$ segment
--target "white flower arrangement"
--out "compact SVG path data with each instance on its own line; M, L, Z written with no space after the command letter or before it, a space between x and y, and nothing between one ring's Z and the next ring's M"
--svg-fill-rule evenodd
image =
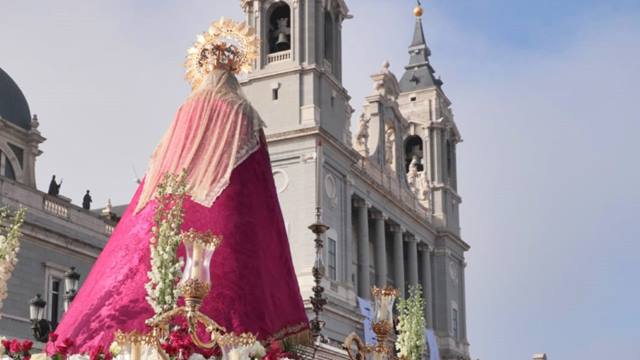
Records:
M258 341L256 341L251 348L250 353L250 357L253 359L262 359L265 355L266 357L266 350L262 344Z
M189 358L188 360L206 360L206 358L202 355L198 353L193 353Z
M151 269L148 273L149 281L145 286L147 293L147 300L154 310L156 315L161 314L174 308L177 302L179 295L175 285L177 280L181 275L183 260L177 258L177 251L181 241L181 227L183 219L183 203L186 192L186 172L179 176L168 174L159 186L156 196L155 224L152 228L152 236L150 240L151 260Z
M90 357L86 355L79 354L75 354L68 357L67 360L90 360Z
M4 299L8 296L7 284L9 280L17 262L17 254L19 250L19 239L21 235L20 229L24 221L25 213L24 208L19 209L14 215L6 208L0 208L0 311L2 308Z
M109 351L113 357L117 357L122 351L122 349L118 342L117 341L113 341L109 347Z
M410 297L407 299L400 298L397 305L398 314L398 329L399 333L396 343L396 348L399 353L399 357L409 360L420 360L426 347L425 330L426 322L424 316L424 302L420 285L416 285L411 287L409 291Z

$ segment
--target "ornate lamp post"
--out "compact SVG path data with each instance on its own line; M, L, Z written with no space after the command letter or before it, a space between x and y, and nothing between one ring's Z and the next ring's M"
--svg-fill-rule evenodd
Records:
M29 301L29 305L30 319L32 323L32 327L33 335L35 339L41 342L47 341L49 334L51 330L51 325L49 321L45 319L45 311L46 301L42 298L40 294L38 294Z
M325 268L322 257L323 242L322 235L330 228L321 222L321 210L318 206L316 210L316 222L309 226L309 228L316 236L314 240L315 243L316 257L312 271L314 281L313 294L310 299L315 316L310 322L311 331L314 341L319 340L323 341L321 334L322 329L325 323L323 320L320 320L320 314L328 301L323 296L324 289L321 285L321 281L325 273Z
M75 267L71 267L64 275L65 281L65 290L66 288L64 299L64 311L66 312L71 303L75 297L77 293L79 286L79 282L81 275L76 271Z
M362 339L355 333L351 333L345 340L343 347L346 349L351 360L364 360L367 354L372 354L374 359L392 359L394 356L394 348L388 344L388 338L393 329L393 308L395 299L398 295L398 290L394 288L379 288L375 287L371 290L374 301L373 308L372 329L376 335L376 345L372 346L366 345ZM356 352L354 352L354 344Z

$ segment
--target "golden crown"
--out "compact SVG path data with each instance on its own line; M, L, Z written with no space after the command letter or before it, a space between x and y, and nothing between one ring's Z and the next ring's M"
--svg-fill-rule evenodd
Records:
M209 73L215 69L224 69L236 73L251 71L252 64L257 56L257 48L258 40L253 29L244 22L236 22L230 19L222 19L212 23L208 30L202 34L198 35L193 47L189 49L185 64L186 70L186 78L195 89Z

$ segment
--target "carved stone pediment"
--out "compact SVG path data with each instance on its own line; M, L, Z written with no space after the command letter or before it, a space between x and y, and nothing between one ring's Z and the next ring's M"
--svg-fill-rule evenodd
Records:
M397 100L400 93L400 89L398 81L394 74L389 70L390 65L387 60L383 65L382 70L375 74L371 76L374 82L374 95L380 95L394 101Z

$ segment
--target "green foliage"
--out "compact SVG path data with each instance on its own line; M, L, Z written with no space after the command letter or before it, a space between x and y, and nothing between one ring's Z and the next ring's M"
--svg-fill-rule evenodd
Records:
M399 334L396 343L396 349L401 357L408 360L420 360L425 349L425 331L426 323L424 315L424 303L420 284L412 287L408 290L410 295L408 299L399 298L397 303L398 319L398 328Z

